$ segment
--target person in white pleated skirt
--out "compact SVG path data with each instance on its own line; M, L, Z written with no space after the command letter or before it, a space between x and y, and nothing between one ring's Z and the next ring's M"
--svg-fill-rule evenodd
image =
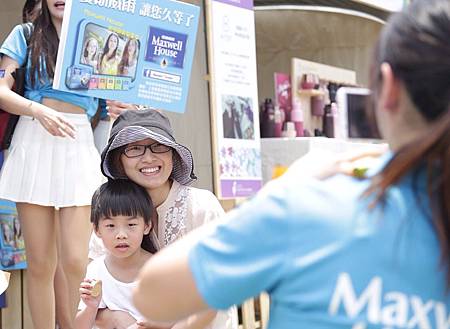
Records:
M98 101L92 98L53 90L52 83L64 8L64 1L46 0L42 2L42 9L34 24L34 31L28 43L21 25L15 27L0 48L0 108L20 116L7 157L0 175L0 198L16 202L20 222L22 227L28 263L27 280L28 301L34 328L39 329L55 328L55 295L60 295L62 291L55 291L53 281L58 260L65 274L70 315L65 324L59 327L70 328L78 305L78 287L85 273L87 263L88 245L91 229L89 220L91 199L94 191L101 184L102 178L99 168L100 157L95 147L89 119L96 112ZM11 73L22 65L26 65L25 97L19 96L10 90L15 80ZM57 241L61 244L58 250Z

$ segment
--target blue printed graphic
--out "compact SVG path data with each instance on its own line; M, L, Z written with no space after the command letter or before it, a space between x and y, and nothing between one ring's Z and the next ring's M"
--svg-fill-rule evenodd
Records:
M26 269L26 261L25 248L23 236L15 205L13 202L5 200L0 200L0 269L5 270Z
M162 68L169 67L174 67L183 68L184 59L187 35L153 27L150 27L148 41L147 47L148 46L145 58L146 61L155 63L161 65Z

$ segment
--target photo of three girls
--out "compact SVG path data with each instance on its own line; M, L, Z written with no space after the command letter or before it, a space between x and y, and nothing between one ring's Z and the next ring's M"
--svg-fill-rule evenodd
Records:
M136 68L139 49L139 43L137 39L128 37L123 47L122 45L124 41L116 32L108 32L109 34L104 42L103 48L101 45L102 37L95 37L91 35L97 35L100 33L95 33L93 30L105 29L93 24L88 24L86 27L84 40L81 54L80 63L93 67L95 73L109 75L135 77Z

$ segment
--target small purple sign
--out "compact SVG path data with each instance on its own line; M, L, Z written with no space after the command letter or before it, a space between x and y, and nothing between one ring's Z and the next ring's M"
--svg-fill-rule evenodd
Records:
M254 195L262 186L262 180L249 180L231 179L221 180L221 181L221 197L225 198L248 197Z
M223 3L238 7L246 9L253 10L253 0L212 0L214 1Z
M4 291L4 293L0 295L0 308L5 308L7 307L6 298L6 294Z

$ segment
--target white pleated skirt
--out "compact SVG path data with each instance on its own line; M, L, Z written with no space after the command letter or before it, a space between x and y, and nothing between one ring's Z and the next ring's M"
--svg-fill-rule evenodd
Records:
M66 117L76 128L76 135L75 139L68 137L56 137L47 132L37 120L27 116L21 116L15 130L8 155L1 170L0 179L0 198L17 202L28 203L59 208L65 207L90 205L92 196L94 192L102 182L102 175L100 169L100 156L95 146L91 126L87 116L83 114L71 114L63 113Z

